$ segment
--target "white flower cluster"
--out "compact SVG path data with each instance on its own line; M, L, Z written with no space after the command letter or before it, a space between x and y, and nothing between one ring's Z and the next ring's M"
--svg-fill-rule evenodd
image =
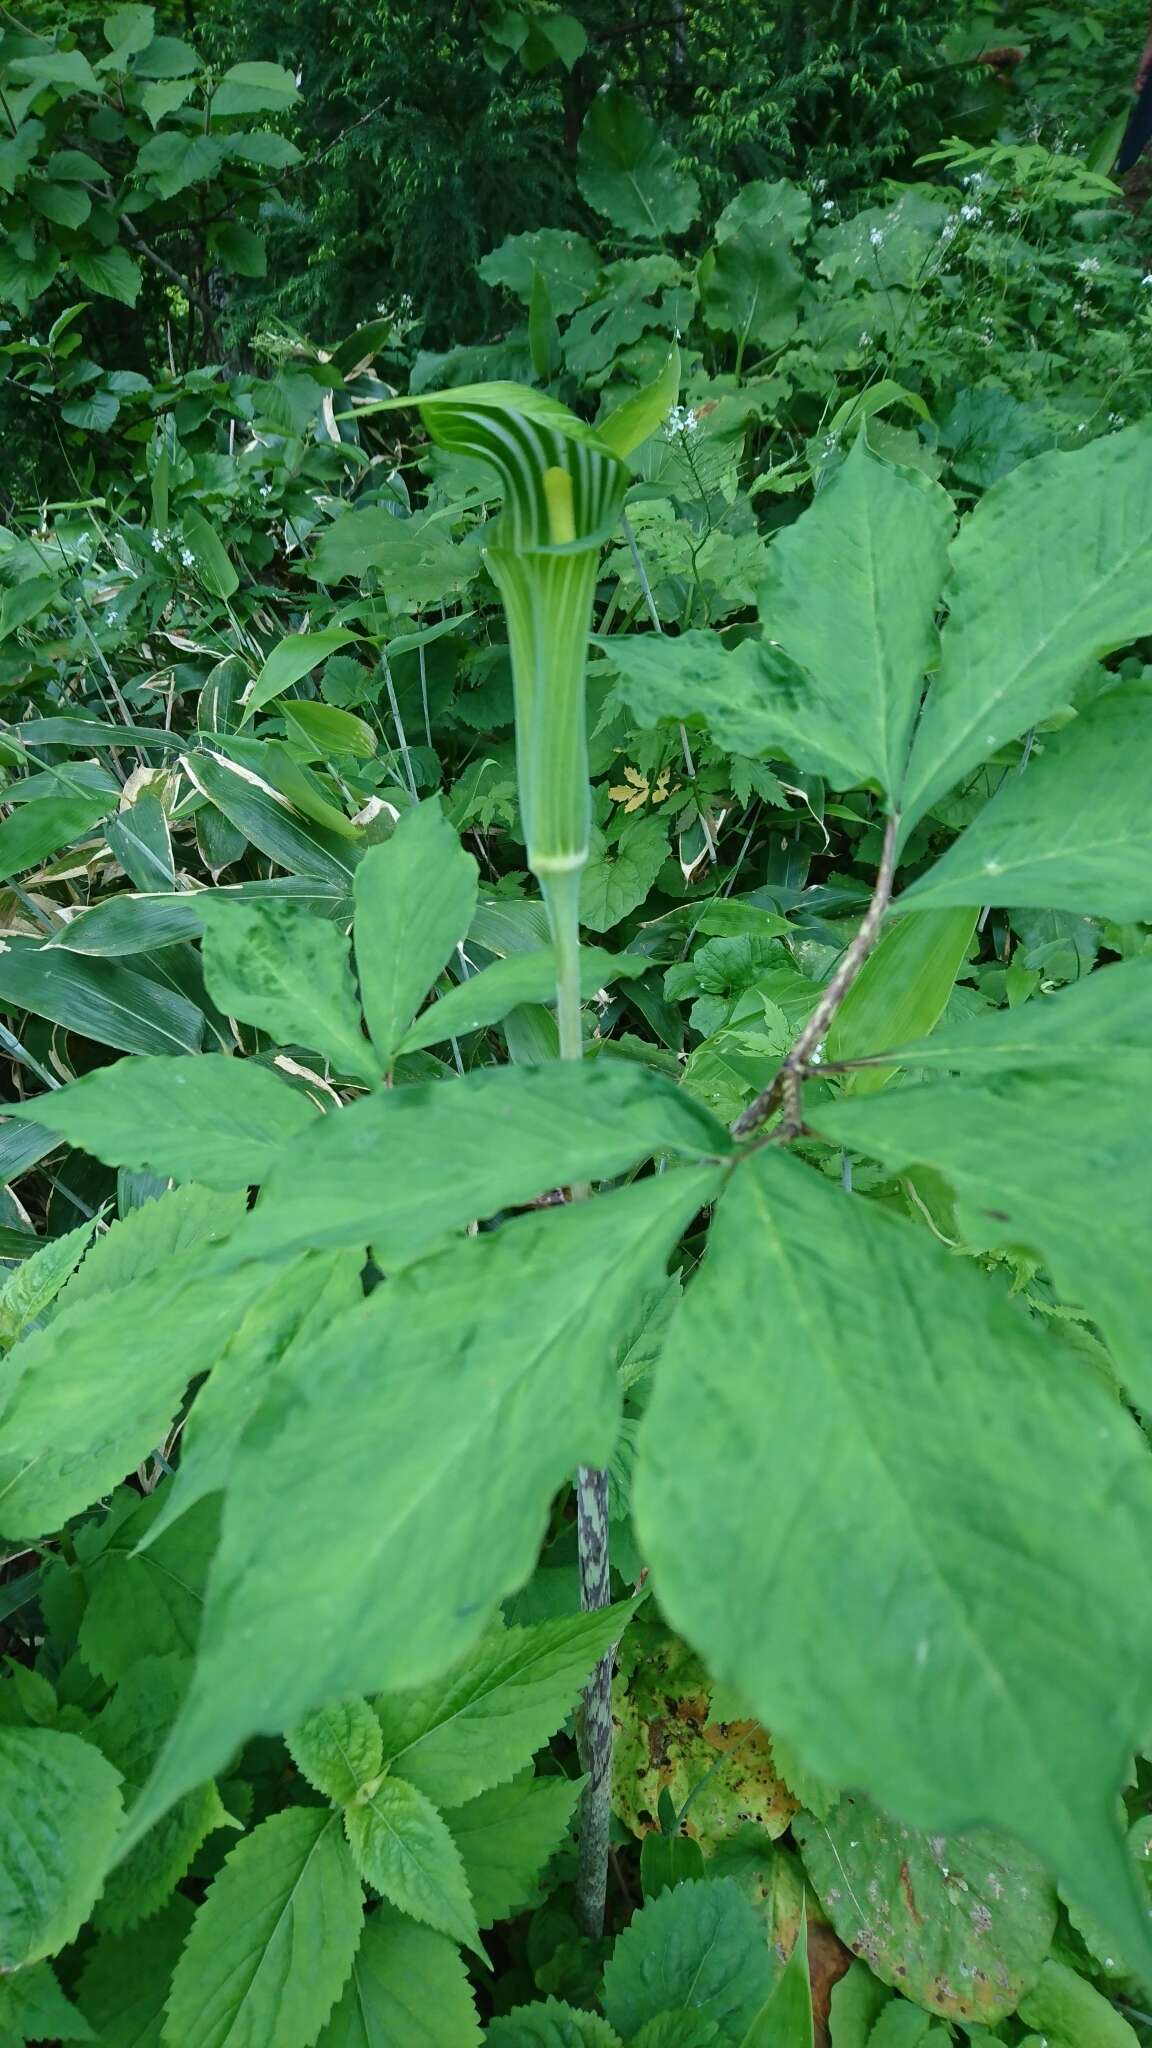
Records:
M665 437L670 440L695 434L699 431L700 423L694 408L688 405L673 405L670 409L664 424Z

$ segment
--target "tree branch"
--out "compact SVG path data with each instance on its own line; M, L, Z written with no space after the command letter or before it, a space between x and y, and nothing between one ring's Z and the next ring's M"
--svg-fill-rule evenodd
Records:
M797 1135L802 1128L801 1085L812 1067L812 1055L826 1035L832 1021L872 949L891 899L896 861L896 840L900 817L895 812L887 819L881 858L874 889L861 924L825 988L809 1020L770 1083L739 1116L731 1127L734 1136L746 1136L761 1124L783 1103L785 1117L779 1134L785 1138Z

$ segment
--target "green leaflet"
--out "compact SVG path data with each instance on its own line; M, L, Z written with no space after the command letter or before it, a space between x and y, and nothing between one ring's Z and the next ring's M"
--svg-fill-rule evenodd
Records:
M93 1220L60 1237L48 1240L0 1281L0 1350L8 1349L54 1300L82 1258L97 1226Z
M205 979L210 994L221 1010L267 1032L279 1043L297 1044L320 1052L341 1073L347 1072L371 1086L379 1079L378 1062L362 1032L347 939L337 926L296 906L225 902L214 892L202 894L197 907L205 932L203 951Z
M813 2013L808 1963L806 1918L802 1916L790 1956L765 2004L752 2023L740 2048L813 2048Z
M618 1175L657 1152L698 1159L721 1157L732 1148L722 1124L660 1077L631 1063L607 1059L593 1063L479 1070L462 1079L382 1091L347 1107L298 1140L282 1169L273 1169L258 1207L235 1238L235 1259L341 1244L370 1244L388 1268L413 1259L448 1232L512 1206L527 1203L552 1187Z
M383 1762L383 1744L379 1721L366 1701L354 1699L323 1709L306 1719L287 1740L294 1762L315 1789L337 1804L353 1799L362 1785L379 1775Z
M1081 981L1051 994L1040 993L1025 1004L936 1031L931 1038L902 1043L890 1039L883 1049L895 1051L902 1064L919 1068L951 1068L966 1074L992 1073L1016 1067L1033 1070L1121 1061L1133 1053L1143 1059L1152 1043L1152 956L1140 956L1090 973Z
M943 633L941 667L926 704L912 752L904 804L905 832L943 795L990 755L1063 704L1092 662L1152 630L1152 428L1144 422L1073 453L1049 453L1021 464L990 490L962 527L953 549L948 619Z
M898 809L911 735L919 706L924 674L937 664L935 610L946 573L954 510L945 492L930 481L899 470L871 455L862 434L839 471L800 520L777 536L768 556L768 576L759 600L765 634L803 673L807 700L800 714L814 738L822 715L836 726L839 746L850 750L856 781L875 782Z
M318 1114L312 1101L268 1069L221 1054L192 1057L139 1056L100 1068L65 1087L11 1108L9 1113L56 1132L73 1145L108 1164L142 1170L219 1189L246 1187L264 1180L274 1159Z
M355 882L355 931L356 963L366 1020L383 1071L390 1069L413 1016L435 980L466 935L477 905L477 866L443 816L438 800L431 800L403 814L391 839L367 851Z
M996 1072L901 1089L873 1103L845 1100L811 1109L811 1122L822 1134L881 1159L894 1172L915 1164L930 1164L949 1177L957 1196L960 1227L974 1246L1031 1246L1041 1254L1065 1299L1088 1310L1102 1329L1130 1391L1142 1406L1152 1404L1147 1335L1152 1312L1152 1280L1147 1251L1152 1222L1152 1052L1129 1054L1118 1066L1087 1061L1042 1071Z
M1147 796L1149 750L1152 745L1152 688L1124 683L1093 701L1075 721L1037 743L1025 773L1008 776L990 802L933 867L900 897L900 906L916 909L968 902L1065 909L1134 920L1152 916L1152 827Z
M463 1864L445 1821L430 1800L407 1780L385 1777L362 1789L344 1811L344 1823L351 1850L363 1879L399 1909L484 1957Z
M114 797L54 798L39 799L16 806L0 824L0 881L4 881L40 864L76 839L80 839L105 817L114 804Z
M669 1172L619 1194L526 1218L457 1245L390 1280L317 1342L287 1357L234 1455L219 1550L210 1576L196 1675L183 1716L130 1827L136 1833L182 1791L212 1773L253 1731L289 1728L318 1706L352 1694L428 1682L476 1643L497 1604L531 1572L553 1494L579 1463L602 1464L611 1452L620 1404L613 1359L647 1293L659 1287L675 1239L716 1184L711 1174Z
M426 1926L422 1926L383 1904L368 1917L345 1990L316 2044L316 2048L410 2048L479 2048L481 2032L465 1967L455 1944Z
M231 1334L237 1315L262 1282L258 1268L221 1276L202 1274L200 1255L191 1252L137 1282L69 1307L67 1292L50 1327L25 1337L9 1356L0 1410L0 1530L24 1541L53 1529L108 1491L162 1441L190 1377L205 1370ZM93 1402L93 1384L100 1386L100 1401Z
M328 628L317 632L290 634L283 638L265 660L245 702L243 723L247 723L257 712L300 680L322 661L357 637L353 630L337 628Z
M11 1971L56 1952L74 1938L95 1901L121 1820L119 1775L97 1750L77 1736L40 1728L0 1728L0 1970Z
M161 2048L164 2013L172 1976L194 1915L191 1902L179 1895L161 1912L126 1934L101 1934L87 1955L76 1993L81 2010L97 2031L101 2048Z
M923 1233L780 1154L763 1150L743 1164L717 1215L713 1245L668 1337L642 1434L636 1496L641 1538L658 1577L662 1605L723 1681L736 1685L827 1783L859 1785L909 1824L942 1831L986 1823L1015 1833L1045 1859L1077 1902L1101 1916L1126 1955L1148 1957L1148 1933L1111 1812L1130 1747L1147 1723L1145 1624L1132 1620L1148 1565L1152 1496L1145 1446L1111 1396L1070 1358L1063 1368L1020 1311ZM832 1639L850 1684L830 1689L824 1645ZM772 1330L770 1347L748 1339L748 1328ZM877 1597L898 1586L877 1626Z
M339 1815L328 1808L303 1807L282 1811L265 1821L230 1853L197 1914L173 1978L164 2039L186 2048L309 2048L338 1998L351 1969L362 1926L361 1885L341 1832Z
M493 1787L444 1815L461 1856L479 1927L485 1928L536 1902L537 1882L548 1860L566 1836L584 1780L533 1776L530 1767L507 1784Z
M604 1973L603 2005L608 2018L625 2039L630 2039L647 2020L685 2008L715 2021L721 2041L738 2048L772 1988L779 1966L765 1935L761 1917L731 1879L682 1884L646 1903L618 1938Z
M824 1051L828 1060L854 1059L881 1051L908 1038L930 1033L943 1014L971 945L978 914L974 908L961 909L898 919L889 925L850 988L829 1029ZM893 1068L875 1066L852 1072L845 1080L846 1093L863 1094L878 1091L891 1077Z
M511 1779L563 1722L592 1666L620 1637L630 1617L630 1607L623 1604L591 1613L559 1617L531 1628L493 1629L445 1676L411 1692L392 1691L376 1700L388 1768L417 1785L440 1805L453 1807Z
M432 1003L405 1032L397 1051L404 1052L435 1044L502 1021L520 1003L555 1004L555 961L550 951L517 953L497 960L472 975ZM586 1000L611 981L629 979L647 971L651 962L639 955L613 955L593 946L580 948L581 995Z
M1056 1893L1042 1866L1020 1846L987 1830L949 1837L920 1835L887 1819L864 1798L845 1796L824 1819L801 1813L794 1827L810 1879L842 1940L865 1956L876 1975L910 1999L951 2021L974 2020L992 2027L1012 2011L1035 1982L1056 1926Z
M197 1246L203 1251L226 1240L244 1216L247 1202L243 1191L221 1194L191 1184L171 1191L112 1223L94 1242L78 1270L68 1282L60 1301L63 1308L72 1309L77 1303L157 1273Z

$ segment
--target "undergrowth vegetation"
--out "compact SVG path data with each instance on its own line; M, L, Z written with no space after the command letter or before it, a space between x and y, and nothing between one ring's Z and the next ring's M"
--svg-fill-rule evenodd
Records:
M116 2048L1128 2048L1152 2038L1152 1466L1148 1348L1152 1022L1152 239L1139 191L1110 177L1143 25L1128 7L741 7L318 7L34 11L0 31L0 405L7 459L0 483L0 1352L0 2042L92 2040Z

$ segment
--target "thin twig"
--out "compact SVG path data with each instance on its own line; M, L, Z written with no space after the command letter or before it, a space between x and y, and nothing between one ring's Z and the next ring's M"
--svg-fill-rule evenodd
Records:
M816 1051L878 937L882 921L890 903L896 863L896 845L899 817L893 812L886 824L881 859L872 896L857 932L827 984L810 1018L768 1087L753 1100L732 1125L733 1136L744 1136L759 1127L781 1103L785 1107L781 1137L796 1136L802 1128L801 1089Z

